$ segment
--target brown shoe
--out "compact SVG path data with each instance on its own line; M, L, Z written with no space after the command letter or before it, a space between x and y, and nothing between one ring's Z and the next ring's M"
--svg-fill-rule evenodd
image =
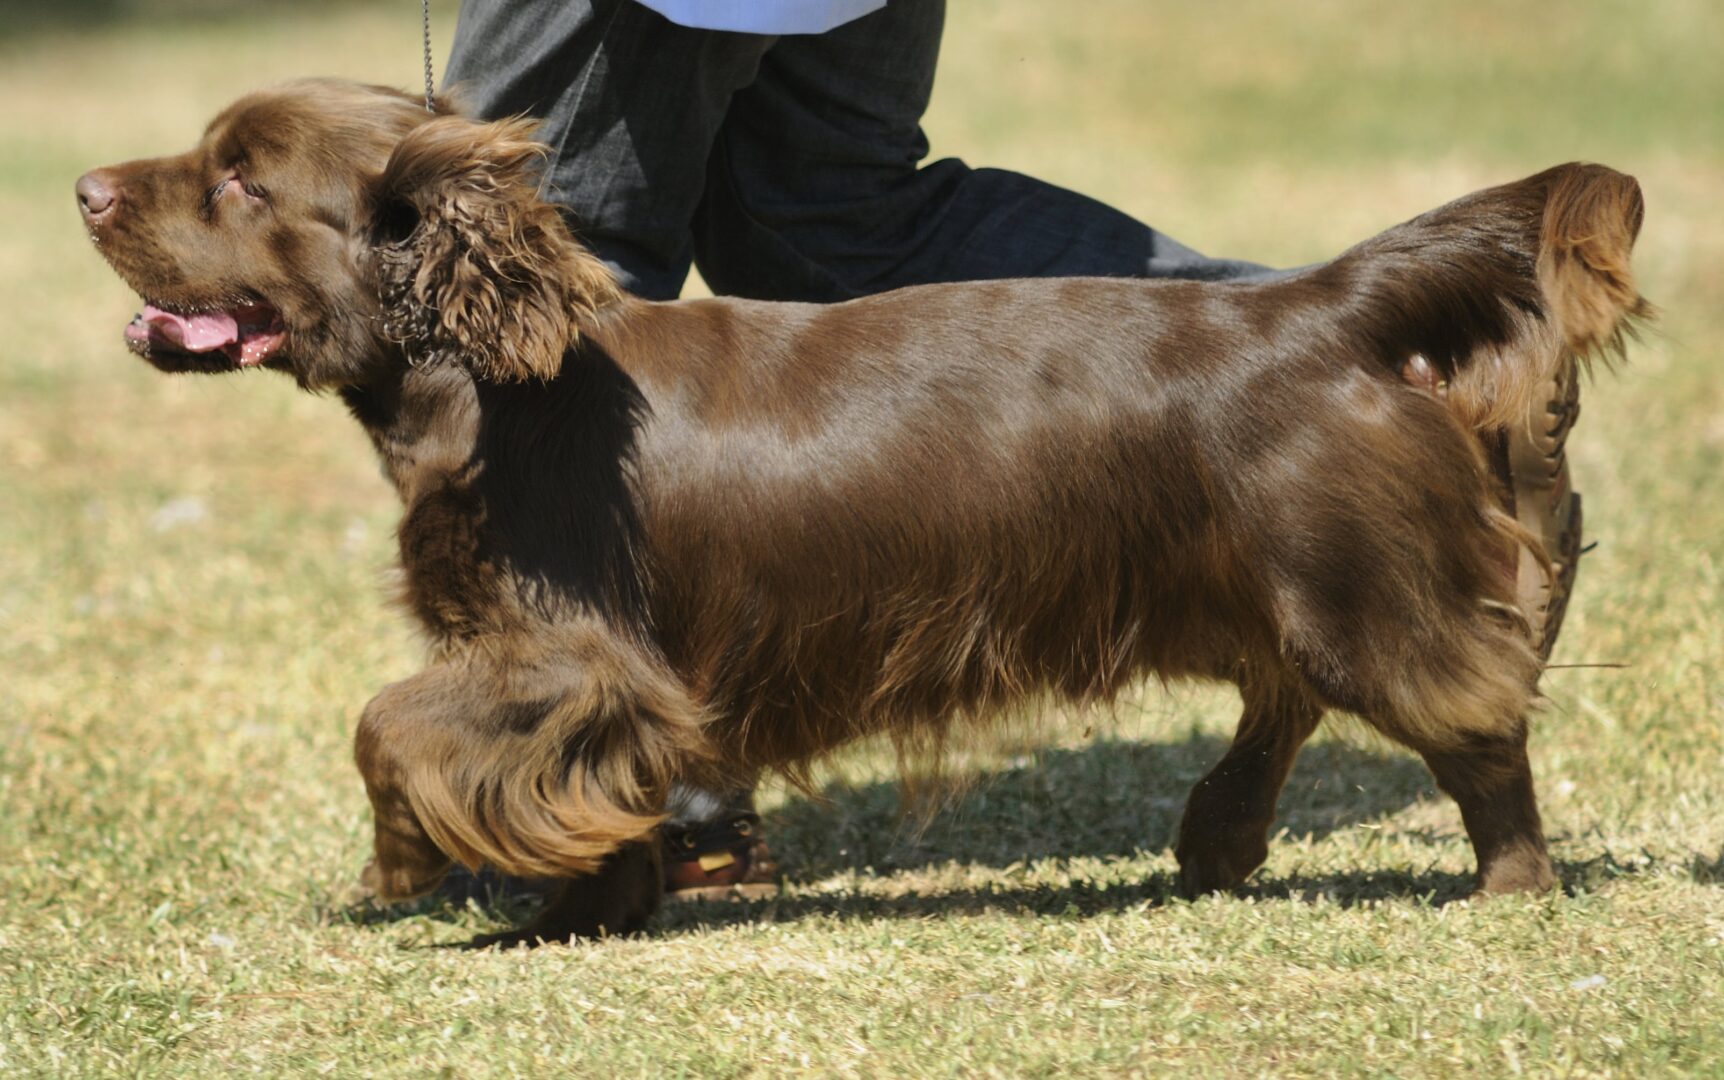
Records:
M759 835L759 816L751 812L730 814L710 822L693 825L665 825L661 831L666 902L702 900L754 900L778 896L777 867L764 840Z
M1530 534L1541 542L1550 561L1548 571L1533 552L1523 549L1518 554L1517 589L1533 643L1543 659L1548 660L1556 641L1576 577L1582 542L1581 497L1572 489L1563 445L1579 414L1579 372L1576 364L1567 363L1548 381L1542 405L1534 406L1524 423L1510 428L1491 454L1507 490L1507 509Z

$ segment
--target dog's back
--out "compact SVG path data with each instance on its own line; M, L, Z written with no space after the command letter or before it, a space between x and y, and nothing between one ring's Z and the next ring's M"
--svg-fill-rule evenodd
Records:
M1323 701L1435 746L1518 723L1539 668L1513 615L1512 554L1519 537L1500 509L1474 433L1524 405L1548 368L1611 345L1640 302L1622 273L1640 210L1632 180L1593 166L1569 166L1464 199L1389 231L1322 267L1260 286L1111 280L1021 281L927 287L826 307L719 300L633 307L591 340L635 380L646 400L638 469L654 632L671 663L718 716L719 740L751 765L796 763L868 730L913 734L1039 692L1103 698L1142 673L1233 677L1243 667L1288 670ZM1407 383L1400 371L1417 354L1441 373L1443 394Z

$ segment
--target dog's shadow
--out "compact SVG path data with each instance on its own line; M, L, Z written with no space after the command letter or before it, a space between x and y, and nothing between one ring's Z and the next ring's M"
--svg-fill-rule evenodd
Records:
M918 918L991 912L1079 917L1164 905L1183 896L1172 868L1143 875L1094 874L1096 863L1061 875L1060 864L1124 858L1171 849L1187 791L1226 752L1226 740L1195 734L1180 742L1100 741L1076 750L1049 750L980 778L963 799L922 828L905 817L898 784L831 785L817 798L794 797L763 817L767 832L785 867L786 896L753 904L714 902L669 906L655 919L653 933L802 918ZM1274 833L1281 842L1319 841L1336 832L1374 824L1422 801L1443 800L1423 763L1409 755L1329 739L1306 747L1280 799ZM1233 895L1260 900L1324 901L1346 907L1395 898L1416 898L1437 906L1472 896L1476 883L1473 873L1415 867L1253 877ZM969 866L1001 870L1051 863L1055 872L1021 884L1002 874L982 886L858 890L827 879L862 871L878 877ZM1647 860L1620 861L1608 852L1583 860L1554 861L1564 892L1584 891L1653 869ZM1716 859L1692 858L1686 869L1697 882L1724 885L1723 849ZM1424 827L1404 828L1401 834L1439 844L1463 835L1457 813L1453 835L1436 835Z
M906 918L998 912L1079 917L1166 904L1181 895L1172 869L1131 877L1091 873L1099 863L1170 849L1188 789L1224 754L1228 742L1212 735L1193 734L1178 742L1097 741L1080 748L1043 750L977 776L950 805L925 822L909 814L898 782L831 783L815 798L794 794L763 814L764 828L784 872L785 894L775 900L746 903L724 901L666 905L647 933L667 935L768 920ZM1286 842L1313 841L1395 815L1418 801L1439 798L1428 771L1412 756L1329 739L1306 747L1283 793L1274 830ZM1253 878L1236 895L1266 900L1308 900L1319 896L1343 906L1399 897L1416 897L1440 904L1469 896L1474 884L1471 874L1423 868ZM499 887L495 877L455 875L440 896L388 909L349 909L342 917L368 924L418 916L453 923L470 906L499 923L523 923L536 907L535 892ZM997 871L986 884L878 889L849 888L842 877L938 876L953 868ZM1558 875L1568 889L1587 888L1641 869L1606 857L1557 865ZM1697 880L1724 883L1723 851L1718 860L1690 867ZM1011 872L1033 865L1075 871L1027 876Z
M1117 859L1171 848L1187 791L1227 751L1227 739L1194 733L1177 742L1100 739L1076 749L1044 749L970 776L933 816L913 812L898 781L832 782L815 797L794 793L763 813L764 829L783 872L787 896L768 904L720 902L668 905L653 922L655 933L749 921L766 911L777 920L816 914L925 914L1007 906L1039 911L1100 910L1149 900L1160 903L1178 894L1172 875L1156 872L1131 885L1095 886L1076 879L1061 887L995 885L981 891L945 888L919 893L913 883L889 900L822 885L834 876L857 873L871 876L910 875L948 866L1003 870L1035 864ZM1276 829L1292 837L1314 839L1383 817L1436 793L1422 764L1406 755L1380 753L1330 739L1307 746L1282 796ZM362 905L343 913L350 920L374 922L419 916L451 920L469 905L502 922L519 921L534 909L538 895L530 883L503 883L489 873L473 876L457 870L436 897L381 910ZM1365 882L1333 882L1327 891L1359 894ZM1468 883L1456 874L1453 889L1462 894ZM1388 891L1404 891L1404 884L1383 883Z
M1081 915L1163 904L1180 895L1174 873L1160 870L1127 882L1093 883L1077 873L1058 885L994 882L982 887L890 890L890 896L829 886L829 878L860 872L881 876L973 867L999 870L1131 857L1172 847L1187 792L1228 748L1226 739L1196 733L1179 742L1098 741L1077 749L1044 750L976 778L951 805L926 822L907 815L900 786L893 782L829 785L816 799L794 795L763 815L765 830L784 869L787 896L755 905L720 902L670 906L654 922L660 933L766 919L783 921L819 915L843 917L916 917L989 911ZM1409 756L1328 740L1306 748L1280 800L1275 832L1293 840L1314 840L1389 816L1438 793L1422 763ZM1319 880L1287 878L1246 885L1239 893L1267 898L1326 895L1344 903L1401 895L1459 898L1472 889L1470 874L1353 872Z
M869 868L878 873L913 871L948 863L1000 868L1044 860L1111 859L1171 848L1188 791L1226 751L1227 740L1195 733L1178 742L1140 742L1104 739L1076 749L1042 750L981 775L929 821L908 813L897 782L829 785L818 798L795 796L764 815L764 825L792 885L811 884L850 870ZM1392 814L1436 791L1429 775L1416 759L1393 753L1378 753L1331 739L1306 748L1281 799L1276 830L1285 828L1292 837L1315 839Z

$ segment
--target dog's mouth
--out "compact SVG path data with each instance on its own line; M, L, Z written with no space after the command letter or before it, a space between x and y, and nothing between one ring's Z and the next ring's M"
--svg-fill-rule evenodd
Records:
M148 302L126 328L125 336L129 349L153 362L187 360L194 366L213 371L261 365L279 350L285 341L286 331L279 312L269 304L258 302L194 312L172 311Z

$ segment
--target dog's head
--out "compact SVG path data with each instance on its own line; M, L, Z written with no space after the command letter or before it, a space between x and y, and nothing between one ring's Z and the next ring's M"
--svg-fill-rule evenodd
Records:
M78 180L77 192L87 231L102 253L146 303L126 331L128 347L164 370L214 372L261 366L285 370L311 389L363 384L399 364L462 363L481 378L505 381L553 377L584 318L619 294L607 270L571 238L557 211L537 197L535 171L540 152L526 120L481 124L458 115L446 100L431 114L419 99L385 88L315 79L249 95L217 115L192 151L97 169Z

